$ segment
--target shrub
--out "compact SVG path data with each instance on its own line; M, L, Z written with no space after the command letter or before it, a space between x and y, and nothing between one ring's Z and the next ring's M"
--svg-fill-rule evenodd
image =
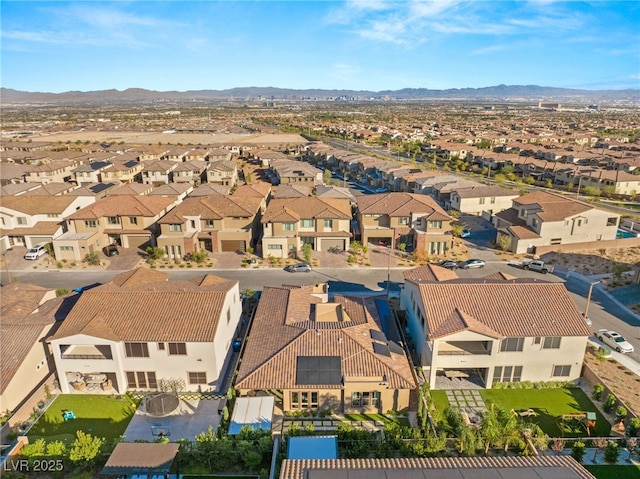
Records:
M573 445L572 448L571 455L576 461L581 462L582 462L584 456L586 451L585 450L585 443L580 441L576 441Z
M604 452L604 459L606 463L612 464L616 463L620 454L620 450L619 446L617 442L609 441Z
M616 419L617 423L625 418L626 418L628 412L626 408L623 406L618 406L615 411Z
M592 396L594 400L600 400L605 388L602 384L598 383L594 385L593 389Z
M56 290L56 297L63 296L69 293L71 291L68 289L64 288L60 288Z
M640 434L640 418L636 417L632 418L631 418L628 425L627 430L628 435L633 437L635 436L639 436Z
M99 254L96 250L92 252L87 254L84 259L83 262L93 266L97 266L101 264L101 262Z
M151 260L158 260L163 258L165 254L165 252L162 248L150 246L146 248L146 252Z
M204 263L208 257L208 253L203 250L199 250L201 251L196 251L192 253L191 253L190 257L195 263L200 264Z
M616 405L617 401L614 395L613 394L609 394L603 403L603 410L608 413L612 411L614 406Z

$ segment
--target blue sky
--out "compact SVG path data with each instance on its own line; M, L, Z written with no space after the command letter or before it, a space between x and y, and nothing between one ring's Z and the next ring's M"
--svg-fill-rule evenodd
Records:
M76 90L85 91L136 87L162 91L175 90L223 89L247 86L368 90L376 91L409 88L437 89L531 84L572 88L599 89L640 88L640 2L636 1L458 1L454 0L414 1L353 0L349 1L301 1L145 2L141 1L87 2L1 1L1 86L18 90L56 92Z

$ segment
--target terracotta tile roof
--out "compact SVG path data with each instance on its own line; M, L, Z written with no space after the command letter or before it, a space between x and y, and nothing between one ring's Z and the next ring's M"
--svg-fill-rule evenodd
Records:
M0 197L0 204L3 208L7 208L30 215L43 214L62 214L74 201L78 201L76 197L69 196L65 195L61 196L49 196L46 200L36 195L22 195L18 196Z
M158 195L171 195L178 196L184 193L193 188L193 186L189 183L170 183L168 184L164 184L153 188L152 192L149 192L149 196Z
M253 197L266 198L270 193L272 189L272 184L262 181L258 181L253 183L239 186L233 194L234 196Z
M473 198L492 197L511 196L515 197L519 196L519 192L496 186L486 186L483 185L479 186L475 186L467 188L454 188L454 191L462 198Z
M409 270L405 270L403 273L405 280L409 279L414 280L441 281L445 281L460 278L454 271L437 265L427 264Z
M301 198L310 196L311 192L310 187L304 185L290 184L285 184L280 185L275 189L274 198Z
M570 197L543 192L537 192L529 193L513 200L514 205L536 205L542 210L535 213L544 221L559 221L594 209L593 206Z
M341 356L342 375L346 378L368 377L387 378L390 387L396 389L411 389L415 387L411 368L404 354L391 353L387 356L374 351L371 329L384 337L374 298L351 298L335 296L336 303L321 303L320 299L311 295L312 287L264 287L252 325L249 337L252 347L246 349L235 386L241 389L287 389L296 387L296 365L298 356ZM323 306L340 309L344 321L315 321L316 310ZM339 388L343 386L322 384L308 387Z
M417 282L426 318L430 339L445 336L463 324L469 327L471 318L504 337L571 336L590 336L591 332L585 323L579 310L563 284L527 279L509 281L499 280L493 281L482 278L478 280L456 280L441 282ZM454 314L459 315L459 319L454 318ZM454 321L451 325L445 324Z
M34 235L53 236L61 227L61 220L56 221L40 221L36 223L31 227L21 227L10 229L4 228L0 229L0 234L3 235L17 236Z
M434 478L443 479L460 479L517 478L596 479L593 475L570 456L541 456L475 457L395 458L335 459L307 459L283 460L279 479L362 479L366 478L399 479L411 478L424 479Z
M125 195L121 196L108 196L98 200L93 204L86 207L68 216L67 219L75 220L92 219L101 218L107 216L138 216L153 217L160 214L176 202L175 198L159 196L150 196Z
M386 214L392 216L408 216L414 213L434 213L439 217L443 219L450 219L449 215L429 196L409 193L388 193L384 194L365 195L357 197L358 210L362 214Z
M145 195L153 189L153 185L149 184L135 183L130 183L128 184L124 184L110 190L107 194L107 196L139 195Z
M503 280L507 281L519 279L517 276L514 276L507 273L501 272L495 272L497 273L490 274L482 277L482 279L499 280Z
M191 197L204 196L208 196L216 194L221 195L228 195L232 187L216 184L207 183L195 188L193 192L188 195Z
M338 198L327 198L306 197L302 198L284 198L271 200L264 213L262 219L262 223L293 221L297 221L301 219L351 219L351 209L349 200Z
M226 217L241 217L250 218L255 216L260 208L261 198L251 197L244 197L229 195L212 195L208 196L187 197L182 203L177 206L158 221L161 224L184 223L187 216L198 216L202 219L222 219Z

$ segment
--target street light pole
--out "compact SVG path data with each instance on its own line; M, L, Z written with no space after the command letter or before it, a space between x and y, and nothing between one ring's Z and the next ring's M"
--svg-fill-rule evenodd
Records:
M594 285L601 283L601 280L590 283L590 284L588 292L587 301L583 315L585 319L586 318L588 317L588 313L591 300L591 297Z

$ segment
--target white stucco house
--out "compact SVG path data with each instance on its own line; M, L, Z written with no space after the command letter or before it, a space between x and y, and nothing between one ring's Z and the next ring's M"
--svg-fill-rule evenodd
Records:
M238 282L226 280L212 275L206 275L186 281L168 281L166 273L141 268L117 275L111 282L84 292L50 342L62 393L74 392L146 390L218 391L232 350L231 346L242 312Z
M432 389L446 389L462 378L489 389L494 382L545 381L571 381L580 377L588 337L592 334L576 305L563 284L530 279L519 279L503 273L498 273L477 279L457 279L455 272L436 266L429 265L405 272L405 281L401 296L401 308L405 311L409 329L424 373Z

